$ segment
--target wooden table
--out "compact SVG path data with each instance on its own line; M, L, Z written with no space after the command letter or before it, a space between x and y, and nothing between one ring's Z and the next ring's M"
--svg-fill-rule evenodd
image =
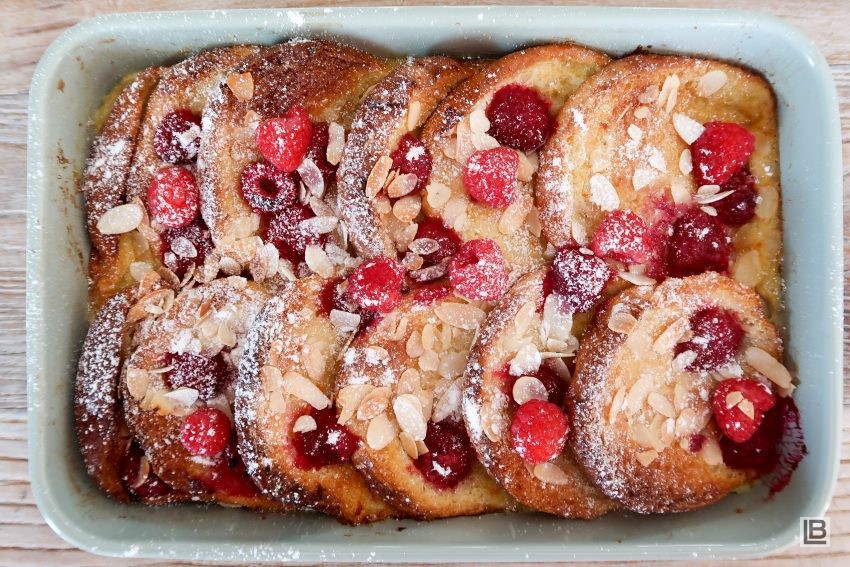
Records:
M140 560L124 561L93 556L70 547L46 526L34 503L28 479L27 462L25 340L25 171L27 94L33 68L48 44L69 26L97 14L124 11L258 7L281 7L286 5L367 4L371 2L327 1L245 0L180 2L164 0L1 0L0 5L0 368L5 369L0 379L0 565L147 565L153 563ZM850 31L850 6L842 0L823 1L761 0L744 3L739 0L684 1L610 1L597 2L597 4L733 8L745 7L770 11L802 29L828 58L839 92L842 119L845 195L850 191ZM765 564L830 563L850 564L850 423L850 388L846 388L845 400L842 459L839 484L829 512L832 524L832 544L830 549L792 549L778 557L761 561ZM845 235L850 236L850 205L844 200ZM850 362L850 343L845 332L845 359ZM373 2L375 4L407 4L403 1ZM845 312L850 305L850 298L845 297ZM845 236L845 251L850 242Z

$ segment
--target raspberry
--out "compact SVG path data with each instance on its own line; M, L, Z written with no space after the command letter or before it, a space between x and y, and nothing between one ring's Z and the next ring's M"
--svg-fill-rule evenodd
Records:
M191 266L200 266L204 264L206 256L214 247L209 230L199 217L190 225L180 228L166 229L160 233L160 253L162 263L182 279ZM183 250L175 241L180 238L184 238L190 242L194 248L195 256L178 256L173 249Z
M260 213L269 212L277 212L294 203L298 197L298 189L293 175L283 172L267 162L252 162L244 168L241 175L241 190L243 196L253 210Z
M601 298L603 290L614 274L602 259L576 248L562 248L556 254L553 266L553 290L564 298L562 305L570 309L575 313L587 311Z
M440 489L452 489L467 477L472 468L474 457L468 436L465 427L459 422L448 419L437 423L429 422L424 442L429 451L417 457L413 464L420 471L428 482Z
M517 199L517 177L519 165L519 158L515 151L502 147L491 149L476 151L469 159L464 169L463 176L463 182L467 191L472 198L493 208L505 208Z
M356 268L349 279L348 294L355 303L362 308L385 313L391 311L401 302L404 269L397 260L385 257L369 259Z
M345 281L341 278L331 278L325 282L319 293L318 300L319 312L327 318L332 310L337 310L351 312L356 312L359 308L347 299L345 292L345 286L341 285Z
M567 385L559 376L546 365L543 363L535 373L529 373L524 375L534 377L541 381L547 392L547 401L560 407L562 406L566 393ZM501 380L504 392L511 399L511 403L515 403L513 400L512 393L514 385L519 376L512 376L509 371L510 365L506 364L502 369L495 372L496 376Z
M511 84L503 87L496 92L486 110L486 115L490 122L489 134L501 144L522 151L531 151L541 147L553 130L553 121L549 115L550 104L535 89L519 84Z
M691 351L695 353L697 358L686 368L693 372L714 370L724 365L733 359L737 352L743 339L745 332L734 313L715 307L707 307L696 312L690 318L690 326L693 336L690 340L676 345L675 351L677 355L685 351Z
M153 141L156 154L163 161L174 165L189 163L196 159L200 145L201 127L201 117L188 109L179 109L168 113L162 119L155 132Z
M301 105L295 105L288 109L283 117L268 119L262 122L257 128L256 139L258 149L265 158L280 170L288 173L294 171L300 164L306 155L312 139L312 125L306 110Z
M765 386L759 382L751 379L728 379L719 383L715 388L712 398L712 407L716 423L724 435L736 443L743 443L752 437L763 420L765 412L774 406L775 398L772 392ZM729 408L727 398L734 393L739 393L744 399ZM753 417L749 417L739 405L748 402L753 406Z
M317 410L312 407L308 414L316 421L316 429L308 432L297 432L292 434L292 443L296 451L295 463L297 467L306 470L312 470L319 469L325 466L340 464L348 461L359 445L359 438L346 427L337 423L336 411L332 408Z
M458 293L467 299L489 301L495 300L502 296L508 286L508 275L502 253L497 243L489 239L477 239L466 242L462 245L458 253L453 256L449 265L449 278L452 285Z
M422 256L423 260L423 267L428 267L439 264L443 260L456 254L462 243L460 236L452 229L446 226L441 219L437 218L426 217L419 223L415 238L429 238L438 242L438 249L434 252Z
M329 140L329 126L327 122L312 123L312 131L309 145L305 157L310 158L318 168L322 175L324 182L326 188L334 178L336 171L336 167L327 161L327 151Z
M512 446L523 460L532 464L544 463L561 453L566 443L568 428L567 417L559 406L546 401L533 399L521 405L514 414L510 428L510 437Z
M242 497L246 498L259 496L260 492L258 488L253 482L248 474L244 464L231 445L225 454L226 458L219 461L205 471L203 482L211 491L233 497Z
M180 435L180 441L189 453L195 456L202 456L211 457L220 453L229 446L231 434L231 425L229 417L218 409L205 407L197 410L186 418L182 423Z
M232 380L233 375L222 354L220 353L211 358L187 353L179 354L169 353L166 358L166 365L173 368L164 375L165 383L172 389L183 387L193 388L198 391L200 400L208 400L218 395L226 384Z
M164 496L168 494L172 491L171 487L163 481L150 469L146 478L139 484L140 479L139 475L141 471L141 460L144 455L144 453L136 441L133 441L128 448L120 463L120 470L121 480L129 492L138 498L154 498Z
M415 174L417 177L417 182L413 194L421 191L427 184L431 173L432 165L432 158L429 151L425 145L408 133L400 141L397 148L390 156L393 161L393 169L402 174Z
M326 237L305 229L299 223L315 216L313 212L309 207L296 203L278 212L269 220L266 230L266 239L277 248L281 257L295 264L304 260L304 254L307 246L313 244L320 244L324 242Z
M730 240L726 229L720 221L697 208L693 208L687 211L673 223L671 235L668 242L667 266L671 276L683 277L709 271L725 272L728 268L730 252Z
M704 130L691 146L694 174L699 185L714 184L723 185L748 162L755 148L755 137L745 128L737 124L725 122L709 122L704 125Z
M642 218L630 210L617 210L608 213L595 232L591 247L595 255L604 258L608 258L628 264L638 264L646 262L649 254L646 240L648 227Z
M704 435L698 433L690 434L688 445L689 450L693 453L699 453L707 439Z
M777 457L777 465L767 481L771 496L783 490L790 481L794 471L808 452L805 443L800 421L799 411L794 401L791 397L780 398L777 406L782 426L782 434L776 447Z
M442 284L427 284L416 289L414 293L414 300L421 305L430 305L437 301L450 295L452 290L449 286Z
M154 221L167 228L179 228L188 225L197 217L200 207L200 195L194 177L191 172L180 167L167 166L162 168L157 172L148 189L147 197L149 210Z
M731 177L720 189L721 193L730 190L735 192L720 200L711 204L717 210L717 216L726 224L730 226L742 226L754 218L757 201L757 193L755 189L755 178L750 174L749 168L745 166Z

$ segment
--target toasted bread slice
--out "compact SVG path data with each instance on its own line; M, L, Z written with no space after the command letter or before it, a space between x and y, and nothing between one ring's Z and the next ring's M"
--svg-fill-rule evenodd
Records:
M476 460L460 417L460 391L463 371L474 334L486 314L481 308L449 295L436 299L413 292L390 314L358 335L345 352L343 365L337 380L339 419L364 440L352 457L354 464L365 475L373 489L394 505L417 519L429 519L503 511L513 506L511 499ZM427 447L428 441L442 437L440 446Z
M280 295L270 300L251 328L240 368L236 398L236 421L239 433L239 450L247 465L249 472L264 492L279 500L304 508L314 508L332 515L348 525L398 517L399 513L370 491L364 479L347 459L340 462L319 462L299 453L295 439L328 424L317 425L310 408L330 411L338 359L347 340L355 329L339 330L320 307L323 290L335 281L314 276L295 282ZM327 428L324 444L357 443L342 429ZM331 413L329 422L335 426L336 421ZM303 426L304 421L312 423L311 427Z
M732 246L729 273L736 279L758 290L774 314L780 305L781 224L776 103L771 87L762 76L739 67L716 61L686 57L638 54L616 61L585 82L570 98L558 117L558 127L541 152L536 198L544 234L555 247L574 242L587 247L608 209L630 209L651 226L661 221L665 210L704 205L710 215L718 205L711 193L698 194L689 146L704 124L711 121L733 122L747 128L755 137L755 150L748 164L759 197L754 219L740 227L730 227Z
M505 209L493 208L469 198L463 182L463 172L469 158L475 151L496 147L500 144L487 133L490 126L485 113L495 93L505 86L515 84L535 89L550 105L550 114L554 116L566 100L580 84L609 62L609 58L600 52L574 45L563 44L529 48L508 55L489 64L462 83L442 102L424 126L422 137L433 158L432 174L422 206L427 215L442 218L446 225L456 230L464 241L479 238L491 238L500 245L508 265L522 273L542 264L545 242L541 237L532 198L534 172L536 168L537 151L521 152L517 199Z
M109 497L122 502L139 501L149 504L167 503L188 500L188 495L173 490L152 472L146 456L134 455L135 442L125 423L118 386L121 371L133 326L127 319L128 310L136 302L138 286L126 289L107 300L92 322L84 342L79 362L74 392L76 434L88 474ZM129 470L129 458L138 458L138 472Z
M538 269L521 277L489 314L472 349L464 378L463 413L472 442L482 463L518 502L533 509L565 517L587 519L596 518L619 506L603 495L584 475L569 446L551 460L536 465L525 462L512 445L510 431L513 416L520 403L545 395L549 402L561 407L569 375L564 359L574 355L578 342L570 333L572 318L560 312L556 295L544 295L544 281L547 269ZM546 381L557 381L541 391L545 382L528 379L540 373L539 366L545 366ZM546 357L541 361L538 357L541 353Z
M782 359L781 341L773 324L767 319L762 300L753 290L724 276L711 272L696 276L668 280L656 287L643 286L630 288L606 302L582 338L573 378L568 393L568 413L570 420L570 442L584 471L602 492L628 509L641 513L681 512L710 504L751 480L747 472L726 467L718 443L720 435L712 416L711 394L718 380L736 376L754 376L754 369L748 364L748 350L756 346L775 359ZM677 344L689 339L690 318L700 309L714 307L732 312L744 331L743 340L733 360L723 368L709 372L688 370L687 350L676 355ZM697 452L692 451L691 436L700 435L701 446Z
M160 317L150 317L137 336L137 346L130 356L122 376L121 385L126 420L144 450L150 457L156 473L171 485L197 499L261 509L278 510L286 508L276 501L263 497L245 472L244 466L236 453L236 432L233 426L229 447L214 455L202 456L191 454L181 441L181 429L185 419L201 408L211 408L221 411L232 420L233 382L249 325L268 299L270 291L265 286L234 276L192 288L185 288L175 299L173 292L143 296L132 309L139 314L162 312ZM222 365L225 376L201 375L202 370L182 372L181 384L171 383L173 356L186 354Z
M404 253L406 246L399 250L399 244L407 240L404 230L414 219L399 220L388 211L381 214L378 209L384 210L386 203L381 199L382 208L372 200L378 195L386 196L382 186L379 193L367 195L367 182L376 164L388 173L392 160L391 155L405 134L416 134L435 108L458 82L468 77L473 65L440 56L422 58L411 58L388 75L369 92L355 115L343 152L337 175L339 207L347 224L350 238L359 255L368 258L382 255L393 257L400 251Z
M82 188L85 199L88 232L92 244L89 271L92 307L95 311L112 295L127 285L131 285L133 281L126 281L125 275L119 266L119 244L122 236L112 234L102 234L97 227L101 217L109 210L126 202L127 184L147 101L157 84L163 71L161 67L150 67L135 75L117 95L108 96L105 105L112 104L95 139L87 164Z
M251 86L233 90L229 85L222 85L202 118L205 126L199 158L202 196L202 216L211 230L213 240L219 249L244 265L249 263L256 245L249 246L253 251L246 251L246 243L256 243L251 238L264 233L261 215L252 211L241 191L241 176L246 166L261 159L255 140L256 129L263 120L279 117L296 104L303 106L314 122L334 123L348 128L364 92L390 71L392 63L339 43L324 40L299 39L278 45L247 61L236 70L243 83ZM303 205L310 203L310 196L321 204L326 192L329 198L334 192L323 184L319 195L302 194ZM314 211L317 216L327 216L323 210Z

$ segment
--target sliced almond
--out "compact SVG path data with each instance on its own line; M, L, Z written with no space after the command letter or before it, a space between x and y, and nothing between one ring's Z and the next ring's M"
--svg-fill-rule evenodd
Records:
M278 367L270 365L266 365L260 368L260 375L262 387L264 392L269 393L279 390L283 388L283 375Z
M333 264L324 249L320 245L310 245L305 248L305 261L309 269L323 277L328 278L333 277L335 273L335 269Z
M694 200L699 204L707 204L714 203L723 199L734 193L734 190L730 190L708 195L703 195L697 194Z
M517 179L521 182L530 182L532 179L534 174L537 170L538 165L536 157L536 153L532 153L530 159L529 155L521 151L517 151L519 159L519 165L517 173Z
M387 195L391 198L399 198L408 195L415 189L418 182L418 178L416 174L409 173L407 174L400 174L394 177L391 182L387 185Z
M199 392L197 389L186 387L180 387L172 391L162 394L167 398L176 404L186 407L191 406L199 399Z
M750 287L754 288L763 280L761 257L757 250L749 250L735 260L731 271L733 279Z
M443 302L435 308L434 312L442 321L452 326L467 330L473 330L479 327L486 317L486 313L474 305L454 302ZM423 334L423 345L424 343L424 332Z
M672 74L665 79L658 97L657 103L659 107L663 106L666 114L670 114L675 106L678 99L678 93L680 82L678 75Z
M342 409L338 418L338 424L346 424L354 415L363 399L374 389L370 384L354 384L343 387L339 391L336 399L337 405Z
M712 437L707 437L703 443L699 453L700 457L709 465L714 466L723 464L722 452L719 443Z
M756 216L761 219L771 218L776 216L779 206L779 194L776 188L772 186L763 186L758 189L758 200L755 211Z
M657 283L655 279L649 277L643 274L635 273L626 271L622 271L618 273L618 277L634 285L641 286L653 285Z
M308 415L303 415L296 419L293 425L292 431L298 433L304 433L316 430L317 428L317 424L315 420L312 416Z
M440 361L439 355L433 350L425 350L422 355L418 359L418 364L420 369L425 372L434 372L438 370Z
M685 350L674 357L672 366L674 370L679 371L683 371L695 361L697 356L697 353L691 350Z
M392 392L391 388L387 387L379 387L372 390L364 396L357 409L356 415L357 419L365 421L370 420L385 412L389 406L389 402Z
M462 352L451 352L441 355L438 373L444 378L453 378L462 375L466 367L467 358L468 353Z
M641 423L633 423L629 429L630 438L642 448L651 448L657 451L661 451L665 448L659 437L654 430Z
M421 339L424 349L429 350L434 349L436 338L436 330L433 324L428 323L423 326L421 334Z
M406 353L412 358L418 358L424 353L425 349L422 343L422 336L420 332L414 330L410 335L406 343Z
M636 455L638 461L642 466L646 467L656 460L659 455L657 451L651 449L646 451L641 452Z
M744 399L739 402L737 406L741 411L745 415L750 419L754 419L755 415L755 411L754 404L749 399Z
M652 183L657 177L657 172L651 169L639 168L634 171L632 178L632 183L635 191L640 191Z
M125 383L130 394L134 399L139 400L144 398L149 386L151 379L151 377L148 371L138 368L128 367L125 376Z
M537 378L529 376L523 376L515 380L512 391L513 399L517 404L521 405L532 399L543 400L548 400L548 392L542 382Z
M339 223L339 219L335 216L316 216L299 222L299 227L301 231L319 235L331 233L336 229Z
M144 212L141 206L136 203L128 203L111 208L102 214L97 223L97 229L101 234L108 235L123 234L136 229L140 224L144 216Z
M628 311L614 311L609 318L607 326L612 331L623 334L630 334L634 329L637 323L637 319Z
M392 204L388 197L383 194L379 194L372 199L373 206L376 213L382 216L389 214L392 210Z
M674 179L671 183L670 190L672 199L675 204L689 204L691 201L691 194L687 184L678 179Z
M672 418L676 417L676 412L674 406L667 397L657 392L651 392L647 398L648 405L654 410L665 417Z
M624 407L627 414L632 415L636 414L641 408L649 393L655 390L655 385L654 380L650 375L645 375L637 380L630 388L624 402Z
M620 205L620 199L616 189L606 176L596 173L590 179L590 201L604 211L612 211L618 209Z
M647 107L642 105L635 108L633 113L635 117L639 119L643 119L647 118L650 114L650 109Z
M254 96L254 83L252 75L249 71L245 73L232 73L227 76L226 83L236 99L243 102L248 101Z
M716 217L718 213L717 214L717 210L713 207L709 205L705 205L700 207L700 211L701 210L710 216Z
M726 408L729 409L734 407L744 400L743 394L739 391L733 391L727 394L725 401Z
M385 414L381 414L370 421L367 431L366 438L367 445L374 450L381 450L390 444L396 438L398 431L397 426Z
M688 436L700 430L702 426L695 410L689 407L685 407L679 414L676 419L676 437L680 438Z
M347 333L356 331L360 325L361 317L357 314L335 309L332 309L329 315L329 319L332 324L339 331L343 333Z
M422 406L418 397L412 394L405 394L397 396L393 402L393 412L401 430L408 433L415 440L424 440L427 430L427 422L423 414Z
M414 253L422 256L434 253L438 251L440 246L439 242L437 240L430 238L419 238L412 241L408 247L409 250Z
M451 381L445 380L438 385L438 389L434 392L436 400L433 405L431 416L433 421L438 423L450 417L450 416L459 414L460 410L462 393L461 388L461 380L457 379Z
M712 70L701 77L698 81L696 89L696 93L702 97L707 97L713 95L723 87L727 82L728 78L726 73L722 70Z
M399 440L403 449L408 456L412 459L418 459L419 453L416 440L408 433L403 430L399 435Z
M615 393L609 408L608 419L609 424L614 424L617 415L623 407L626 395L626 388L622 385Z
M677 133L684 142L689 145L693 144L700 136L704 132L704 127L702 124L686 115L677 113L673 115L673 126Z
M553 463L549 462L545 462L534 465L533 472L534 476L543 483L555 485L564 485L570 483L571 481L570 477L559 467Z
M382 156L377 161L373 167L367 179L365 190L366 198L373 199L382 190L387 180L387 177L392 167L393 163L392 159L388 156Z
M760 348L752 346L747 349L744 354L744 361L754 369L779 387L787 390L793 388L793 379L788 369L767 352Z
M396 385L396 390L397 394L404 394L413 393L421 389L421 378L419 373L416 369L408 368L401 375Z
M408 105L406 122L407 130L410 131L415 130L419 125L420 119L422 116L422 108L420 100L414 100Z
M417 195L408 195L397 200L393 206L393 212L394 216L404 223L408 223L414 220L418 214L421 208L421 198Z
M335 122L330 122L328 129L328 144L326 152L326 160L332 165L337 165L340 161L343 153L345 141L345 131L343 126Z
M627 134L633 141L638 142L640 141L643 135L643 130L634 124L630 124L627 129Z
M673 348L690 329L690 323L686 317L679 317L673 321L666 327L653 343L653 350L660 354L664 354L670 352Z
M447 186L441 183L433 181L426 186L426 198L428 205L435 210L440 211L444 205L448 202L451 196L451 189Z
M293 371L288 371L283 378L283 388L286 393L295 397L309 404L316 409L321 410L330 406L330 399L310 380L304 376Z
M661 172L667 172L667 163L665 158L663 154L659 150L655 148L651 148L649 155L648 162L650 166L657 170Z
M512 376L520 376L535 373L539 368L542 361L541 354L533 343L527 343L518 350L510 362L509 371Z
M643 104L649 104L653 103L657 101L660 93L659 87L655 85L652 85L638 95L638 100Z

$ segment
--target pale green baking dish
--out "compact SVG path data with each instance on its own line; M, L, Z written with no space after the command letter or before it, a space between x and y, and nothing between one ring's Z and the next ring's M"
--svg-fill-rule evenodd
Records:
M72 544L99 554L204 560L480 562L630 559L739 558L768 554L795 543L801 517L824 515L835 485L839 460L842 389L842 207L840 131L836 94L826 63L809 40L795 29L766 14L724 11L504 6L500 7L323 9L153 13L99 17L69 29L48 48L34 75L29 105L27 295L27 346L29 389L30 474L38 506L53 529ZM614 514L594 522L567 521L536 515L497 515L426 523L392 522L354 529L314 514L263 516L240 510L192 506L158 509L118 505L99 494L85 475L74 439L71 391L78 352L85 329L87 241L76 181L90 146L91 118L102 97L123 74L152 64L173 61L198 48L234 43L271 43L296 35L328 34L385 53L496 54L527 44L569 39L620 55L643 45L654 50L707 55L736 61L763 72L774 86L779 102L785 222L785 269L790 361L797 365L802 382L797 394L810 453L787 490L768 502L760 489L734 496L699 512L663 517L641 517Z

